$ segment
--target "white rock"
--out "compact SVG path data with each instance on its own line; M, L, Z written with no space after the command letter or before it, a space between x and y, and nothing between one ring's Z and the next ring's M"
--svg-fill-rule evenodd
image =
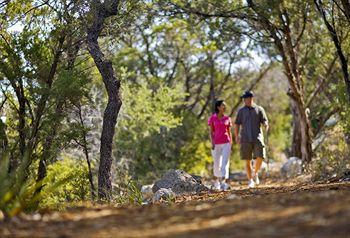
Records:
M154 195L152 190L153 184L149 185L144 185L141 187L141 191L143 199L146 200L150 198L152 198L153 194Z
M295 157L291 157L286 163L284 163L281 169L281 173L283 177L288 178L296 177L302 173L302 160L299 158Z

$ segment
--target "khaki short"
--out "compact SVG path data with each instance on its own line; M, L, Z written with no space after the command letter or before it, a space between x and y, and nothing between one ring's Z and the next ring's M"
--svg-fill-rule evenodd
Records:
M266 158L266 151L265 146L260 142L256 142L258 143L241 143L240 149L241 159L244 160L250 160L258 158L256 157Z

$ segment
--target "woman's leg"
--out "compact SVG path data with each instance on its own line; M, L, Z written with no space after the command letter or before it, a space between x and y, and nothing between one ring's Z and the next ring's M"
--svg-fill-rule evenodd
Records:
M213 171L215 180L214 183L214 188L216 189L220 189L221 173L220 169L221 165L222 155L222 146L220 145L215 145L215 147L213 151L212 149L213 163Z
M222 156L222 145L215 145L215 149L213 150L212 151L213 161L214 159L213 168L214 176L218 178L221 178L221 169L220 171Z
M223 145L222 155L222 159L221 174L223 178L223 182L225 182L225 179L228 179L229 175L229 166L230 162L231 148L231 144L229 143L227 143Z

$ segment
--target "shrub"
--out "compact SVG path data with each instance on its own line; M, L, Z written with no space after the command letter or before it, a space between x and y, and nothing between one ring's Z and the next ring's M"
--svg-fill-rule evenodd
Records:
M80 201L89 199L91 196L91 192L88 177L88 170L83 160L69 158L67 157L63 159L56 162L48 167L48 171L47 176L44 180L44 187L42 192L45 198L39 203L41 208L57 209L59 210L63 208L63 203L68 203ZM52 186L59 181L66 181L63 183L53 191Z
M328 131L325 136L326 138L322 145L319 149L315 157L311 163L308 168L312 174L314 180L328 180L328 179L341 177L346 171L350 169L350 164L349 149L344 138L345 138L344 131L340 126L336 126L332 131Z

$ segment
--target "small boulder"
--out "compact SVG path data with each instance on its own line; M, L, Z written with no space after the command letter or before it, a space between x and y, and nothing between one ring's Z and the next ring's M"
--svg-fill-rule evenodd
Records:
M176 197L174 192L170 189L163 188L159 189L154 195L152 200L154 202L152 203L157 202L163 200L171 200L175 198Z
M198 175L191 174L191 176L198 182L196 183L202 184L202 177Z
M300 158L294 157L290 157L287 162L282 165L281 172L282 176L286 178L290 178L295 177L301 174L302 172L302 161Z
M208 189L197 180L187 173L182 170L174 170L172 169L167 172L160 180L156 181L152 189L153 192L155 193L162 188L170 189L177 195L187 194L198 193L202 191L207 191Z

